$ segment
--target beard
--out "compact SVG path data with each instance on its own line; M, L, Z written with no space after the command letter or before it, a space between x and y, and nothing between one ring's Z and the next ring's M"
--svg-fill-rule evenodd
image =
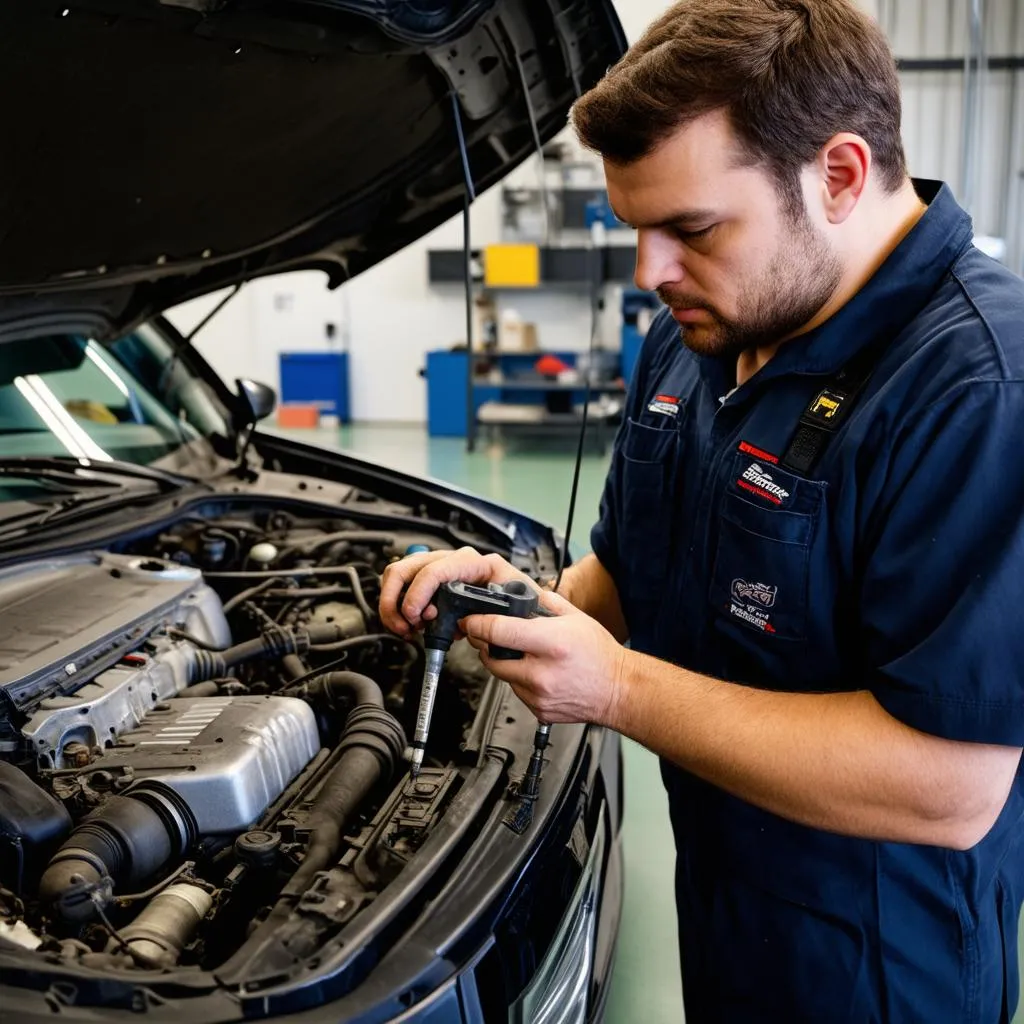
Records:
M843 269L838 256L805 217L789 225L793 230L769 261L741 291L736 316L726 317L708 301L660 287L656 292L666 305L678 309L701 309L709 315L711 323L680 324L681 338L688 348L700 355L736 359L745 351L769 347L794 334L815 316L835 292L841 280Z

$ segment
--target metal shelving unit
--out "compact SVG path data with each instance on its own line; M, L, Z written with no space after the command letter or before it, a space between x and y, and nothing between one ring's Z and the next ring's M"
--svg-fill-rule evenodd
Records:
M575 407L586 399L587 381L558 381L535 374L531 364L547 353L540 351L528 353L474 354L471 371L482 361L496 363L500 370L500 378L480 378L474 374L471 386L473 400L467 415L467 441L471 451L479 428L490 428L521 433L549 431L578 430L582 419ZM610 423L621 410L621 405L602 414L600 408L595 408L602 396L625 397L626 387L620 378L592 382L590 386L591 418L602 453L606 450ZM577 353L552 353L568 365L575 365Z
M471 293L534 292L559 288L588 291L595 311L599 307L604 286L611 283L631 284L635 272L636 248L628 229L613 218L605 188L598 186L565 187L552 190L524 188L503 190L506 229L522 240L469 250L441 249L428 251L428 281L434 285L469 284ZM587 382L546 380L533 372L533 365L544 352L502 352L478 351L469 337L465 362L465 429L468 451L474 449L478 425L506 429L560 430L581 425L576 407L586 396ZM546 244L529 243L516 214L537 204L540 200L547 211L541 218ZM593 397L625 395L619 364L614 382L606 380L607 372L595 374L590 390ZM590 411L604 449L605 416L591 404ZM497 379L486 379L478 371L489 364L498 367ZM445 420L445 433L455 429L450 408L438 418ZM454 373L451 364L435 363L434 375ZM576 365L575 353L555 353L569 366ZM483 404L489 406L481 418L477 413Z

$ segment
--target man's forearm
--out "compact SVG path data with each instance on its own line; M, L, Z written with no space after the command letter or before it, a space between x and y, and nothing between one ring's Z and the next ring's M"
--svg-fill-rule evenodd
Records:
M602 624L620 643L628 639L628 632L614 580L596 556L591 553L572 566L568 567L563 575L559 593L579 609Z
M747 801L786 818L815 828L876 839L966 848L979 841L990 828L1006 800L1020 756L1020 750L954 742L917 732L889 715L869 693L800 694L758 690L711 679L630 651L626 653L619 695L605 723L697 775Z

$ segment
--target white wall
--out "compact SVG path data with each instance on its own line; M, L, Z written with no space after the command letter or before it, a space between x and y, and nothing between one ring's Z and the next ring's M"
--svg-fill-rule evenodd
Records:
M978 233L1004 236L1008 247L1006 263L1017 272L1022 272L1021 206L1024 165L1024 79L1018 71L988 71L983 95L980 128L973 144L964 145L963 75L959 73L906 73L902 75L904 102L903 134L912 173L947 180L956 195L969 207ZM883 0L881 20L899 56L962 57L967 49L967 0ZM989 56L1024 55L1024 7L1019 0L985 0L986 24L986 49ZM976 186L969 195L963 175L965 153L972 154L977 166Z
M357 420L425 421L425 384L418 374L428 350L448 347L465 338L463 305L453 293L430 288L427 281L427 248L461 246L461 221L449 223L342 288L329 292L324 275L316 272L293 273L250 283L197 338L196 346L221 375L230 379L242 373L279 387L278 352L342 349L350 352L352 417ZM186 331L214 305L220 295L196 300L171 310L169 315L178 327ZM326 324L336 324L335 344L328 343ZM479 220L487 204L482 201L473 221Z
M334 322L352 361L352 417L364 421L425 421L426 388L418 373L428 351L465 342L463 297L458 286L432 287L427 282L427 249L462 247L462 218L457 218L332 294L325 289L321 274L294 274L252 283L200 336L197 346L226 378L244 373L277 385L277 353L282 350L326 350L325 323ZM1024 233L1017 227L1024 211L1024 76L992 72L986 94L982 143L977 149L982 169L974 212L979 232L1001 234L1008 223L1009 265L1020 271L1024 262ZM904 74L904 132L912 174L945 179L959 193L962 183L962 77L957 74ZM859 0L885 27L899 57L962 55L965 49L966 0ZM500 298L500 304L513 304L523 318L538 323L544 347L571 350L586 347L589 325L587 298L568 291ZM990 54L1024 53L1024 21L1018 0L986 0ZM501 240L499 185L480 198L473 207L474 245ZM664 0L617 0L620 18L631 41L670 4ZM217 299L211 297L171 310L171 318L187 331ZM617 291L609 288L601 338L605 345L616 346ZM516 172L509 183L535 184L539 169L532 161Z

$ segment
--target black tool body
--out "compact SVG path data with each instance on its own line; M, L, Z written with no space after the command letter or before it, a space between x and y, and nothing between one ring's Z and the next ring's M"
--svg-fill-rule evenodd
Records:
M458 632L458 623L470 614L501 615L521 618L548 617L552 614L541 606L538 593L525 582L516 580L505 584L493 583L483 587L461 582L444 583L434 595L433 602L438 612L437 617L427 625L425 632L425 647L447 652ZM489 648L490 658L497 660L515 660L523 658L523 652L491 644Z

